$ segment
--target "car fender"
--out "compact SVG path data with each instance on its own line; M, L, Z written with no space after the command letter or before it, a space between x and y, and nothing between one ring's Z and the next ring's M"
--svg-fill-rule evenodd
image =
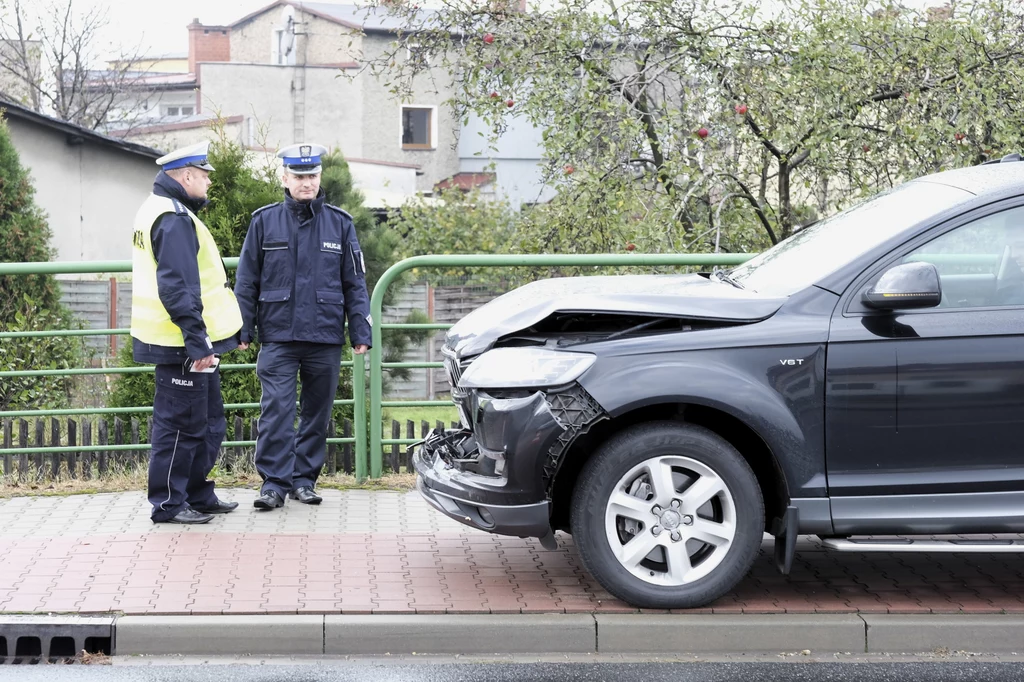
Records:
M581 377L579 382L612 418L649 406L665 404L692 404L716 409L741 421L762 439L774 455L785 476L791 497L816 497L826 495L821 377L824 369L824 344L785 350L786 354L803 360L797 365L782 364L788 359L776 360L779 348L746 349L738 359L735 348L729 354L729 363L718 359L715 351L674 353L645 359L634 356L605 357Z

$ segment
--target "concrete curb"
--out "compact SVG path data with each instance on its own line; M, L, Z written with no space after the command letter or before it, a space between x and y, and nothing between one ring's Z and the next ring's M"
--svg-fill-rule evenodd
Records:
M230 655L263 654L268 655L323 654L324 617L314 615L246 616L223 615L219 616L122 616L114 622L115 641L114 655L217 654Z
M862 652L865 646L865 622L855 615L840 614L790 615L685 615L621 614L596 616L597 638L599 652L611 654L662 653L774 653L784 651L795 651Z
M1005 653L1024 653L1024 615L964 615L960 614L940 615L925 614L917 615L876 615L864 614L862 617L866 625L866 638L871 652L892 653L930 651L942 648L954 651Z
M325 626L324 653L331 655L363 655L428 653L445 654L591 653L596 650L595 623L592 615L543 614L508 615L402 615L382 616L372 615L326 616Z
M549 614L499 615L333 615L105 616L21 616L0 614L0 631L10 656L17 640L27 637L40 639L42 652L48 651L52 640L99 626L110 629L113 655L334 655L465 654L469 655L582 653L623 654L759 654L810 650L813 654L844 653L924 653L942 649L987 654L1024 653L1024 615L768 614Z

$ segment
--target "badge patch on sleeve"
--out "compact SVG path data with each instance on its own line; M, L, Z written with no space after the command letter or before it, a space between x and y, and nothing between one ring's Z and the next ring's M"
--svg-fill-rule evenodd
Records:
M353 263L357 271L364 275L365 275L366 271L365 261L361 250L357 249L354 245L350 243L349 248Z

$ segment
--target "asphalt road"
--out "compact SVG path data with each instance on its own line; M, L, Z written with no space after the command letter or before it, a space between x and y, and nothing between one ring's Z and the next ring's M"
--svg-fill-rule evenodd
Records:
M274 663L265 665L243 664L198 665L30 666L0 666L0 680L62 682L97 681L110 682L377 682L632 682L908 682L1024 682L1024 662L961 662L841 663L833 662L757 663L735 662L701 663L600 663L376 664L365 662L320 663L300 665Z

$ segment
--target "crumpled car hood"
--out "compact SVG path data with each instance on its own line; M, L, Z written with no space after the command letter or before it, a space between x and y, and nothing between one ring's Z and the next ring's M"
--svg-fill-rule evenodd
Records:
M502 295L467 315L450 329L445 344L460 357L472 356L485 351L503 336L529 327L557 312L615 312L671 316L705 320L751 322L768 318L780 308L786 298L772 297L741 289L695 274L681 275L640 275L555 278L537 281Z

